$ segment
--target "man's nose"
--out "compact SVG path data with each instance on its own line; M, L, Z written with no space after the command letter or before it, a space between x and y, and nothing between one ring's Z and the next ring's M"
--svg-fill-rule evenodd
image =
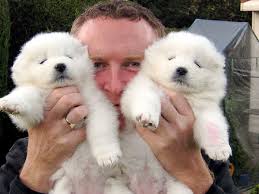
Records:
M110 71L110 77L108 81L106 83L104 87L105 90L111 93L116 94L120 94L123 90L123 88L125 85L122 80L121 78L120 69L115 67L112 67Z

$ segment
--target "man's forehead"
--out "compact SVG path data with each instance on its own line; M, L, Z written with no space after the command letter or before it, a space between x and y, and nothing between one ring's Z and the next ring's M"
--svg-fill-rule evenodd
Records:
M112 58L115 56L128 57L130 61L134 58L142 59L144 55L144 51L156 38L154 30L144 20L132 21L125 19L110 19L98 18L96 19L92 19L88 21L82 26L77 35L78 39L82 41L84 45L88 45L88 49L90 57L95 59Z
M77 36L83 43L87 44L91 42L91 39L97 39L100 41L109 41L111 42L125 40L134 41L140 41L149 44L156 40L157 36L154 29L143 19L135 21L136 20L132 21L128 19L116 19L99 17L101 18L97 18L88 20L83 24L78 32Z

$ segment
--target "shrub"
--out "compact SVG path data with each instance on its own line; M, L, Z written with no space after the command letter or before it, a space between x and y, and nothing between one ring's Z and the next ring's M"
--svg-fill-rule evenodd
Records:
M4 0L0 1L0 27L1 25L0 32L0 77L0 96L2 96L7 93L7 83L8 65L9 50L8 52L9 45L10 31L10 24L9 11L8 4L7 0Z
M250 194L259 194L259 184L258 184L251 190Z

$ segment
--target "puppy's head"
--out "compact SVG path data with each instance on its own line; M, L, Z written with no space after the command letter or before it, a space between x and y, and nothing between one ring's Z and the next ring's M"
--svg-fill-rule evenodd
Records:
M24 45L16 59L12 68L12 77L16 85L33 85L38 87L47 88L51 88L58 87L66 85L71 85L76 84L80 81L84 80L88 76L92 76L93 67L88 57L87 49L76 39L67 33L63 32L55 32L51 33L42 33L35 36Z
M159 83L169 88L185 93L205 92L219 90L224 91L226 82L224 71L225 60L223 55L218 52L213 44L205 37L187 32L172 32L162 39L157 41L148 48L145 53L145 58L142 64L143 71L144 71L153 79Z

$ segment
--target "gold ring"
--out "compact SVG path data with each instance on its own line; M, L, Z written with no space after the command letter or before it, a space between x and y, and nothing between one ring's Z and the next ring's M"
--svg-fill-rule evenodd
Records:
M68 120L66 116L65 119L65 120L72 130L73 129L75 128L76 124L72 123L69 121Z

